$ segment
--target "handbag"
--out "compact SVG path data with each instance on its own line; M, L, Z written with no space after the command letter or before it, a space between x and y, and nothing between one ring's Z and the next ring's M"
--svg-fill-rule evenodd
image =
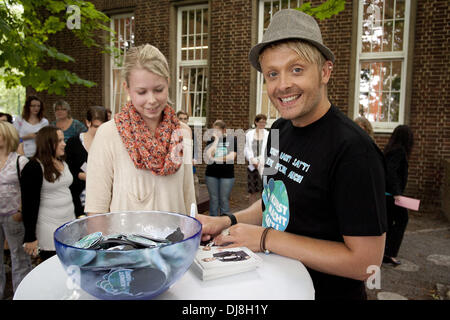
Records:
M19 183L20 187L20 191L22 189L21 172L19 164L19 162L21 155L18 154L16 162L16 166L18 178ZM20 204L20 208L18 211L19 214L17 214L17 213L13 215L13 219L18 222L21 222L22 220L22 216L21 212L22 204ZM22 198L21 201L22 203Z

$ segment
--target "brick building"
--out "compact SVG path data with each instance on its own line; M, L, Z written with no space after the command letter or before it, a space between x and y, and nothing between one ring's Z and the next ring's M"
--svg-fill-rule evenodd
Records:
M416 144L410 162L409 181L406 194L423 200L422 212L440 207L442 200L441 187L443 179L445 159L450 159L450 114L448 110L450 74L449 67L450 11L446 0L366 0L346 2L345 10L338 15L320 22L324 43L335 53L336 61L328 91L330 100L352 119L362 112L374 124L376 141L382 149L393 129L400 124L409 124L414 131ZM267 99L263 81L247 60L249 49L260 39L272 16L281 7L297 7L302 1L293 0L108 0L94 0L95 7L113 19L111 26L121 38L119 45L125 51L129 46L149 43L158 47L168 58L172 73L170 97L177 109L188 110L191 123L208 129L217 118L225 120L229 128L248 130L256 113L268 114L270 124L278 115ZM55 35L51 42L63 52L75 58L77 63L58 65L76 73L83 78L98 83L94 88L75 86L69 89L66 98L72 107L74 117L83 120L86 106L103 104L117 112L126 97L120 89L119 66L107 56L94 49L84 47L67 31ZM246 164L236 166L236 183L246 185ZM38 94L45 100L48 119L54 119L50 106L58 97L50 95ZM204 165L198 170L202 181ZM321 1L313 1L314 6Z

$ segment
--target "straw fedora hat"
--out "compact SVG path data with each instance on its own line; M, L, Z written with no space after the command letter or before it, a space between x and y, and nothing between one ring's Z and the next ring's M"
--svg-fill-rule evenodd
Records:
M263 36L262 42L255 45L249 52L249 61L253 67L262 72L259 60L259 55L265 47L277 41L291 39L298 39L306 41L315 46L324 56L327 60L331 60L334 64L335 58L331 50L324 45L322 39L320 28L314 18L300 11L293 9L284 9L275 13L266 31Z

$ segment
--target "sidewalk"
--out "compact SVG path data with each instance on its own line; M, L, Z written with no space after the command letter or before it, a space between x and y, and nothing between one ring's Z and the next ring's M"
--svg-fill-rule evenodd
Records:
M380 289L367 289L369 300L389 300L393 299L424 300L450 300L450 222L441 214L435 212L419 214L410 211L409 222L400 251L398 258L402 261L402 265L395 267L383 264L380 272L381 278ZM232 193L230 203L230 209L234 212L248 207L248 195L246 189L235 187ZM7 284L5 290L5 299L12 299L11 274L7 271ZM11 270L9 265L6 270Z

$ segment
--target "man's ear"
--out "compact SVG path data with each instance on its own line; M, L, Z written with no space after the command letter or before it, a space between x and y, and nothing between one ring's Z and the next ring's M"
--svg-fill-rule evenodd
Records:
M323 84L327 84L331 76L331 75L333 68L333 63L329 60L327 60L323 65L321 71L321 83Z

